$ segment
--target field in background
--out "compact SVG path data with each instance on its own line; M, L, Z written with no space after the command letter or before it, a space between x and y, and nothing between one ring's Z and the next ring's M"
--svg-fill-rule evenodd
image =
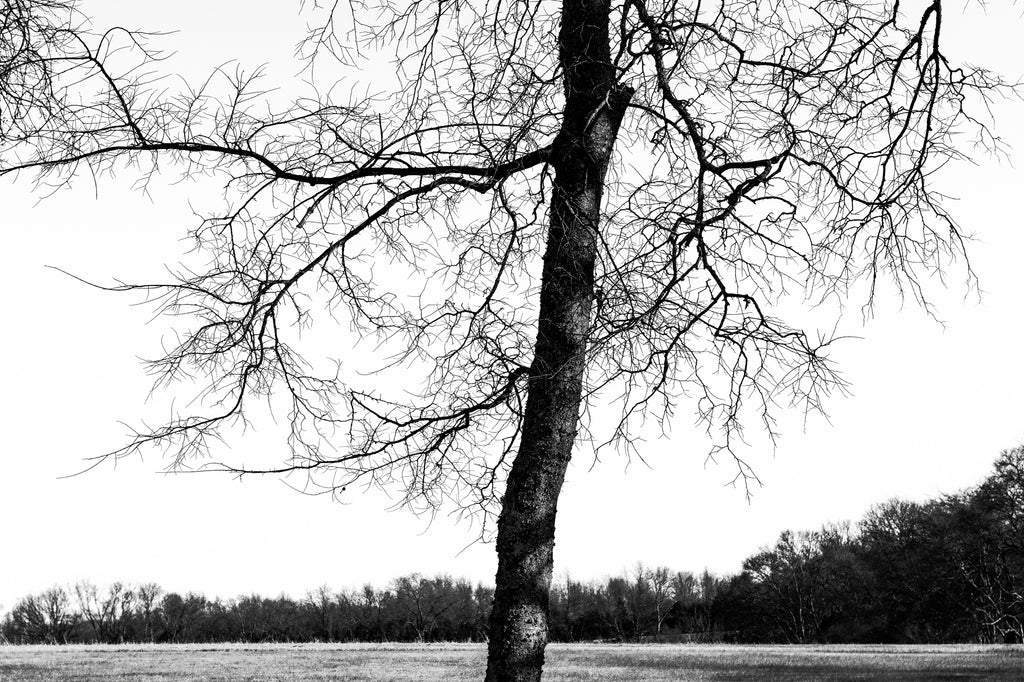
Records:
M485 659L484 645L193 645L0 647L0 680L22 682L146 681L180 680L199 682L313 681L474 682L482 679ZM544 680L583 681L711 681L784 680L788 682L942 680L976 680L1018 682L1024 678L1024 646L728 646L706 645L550 645Z

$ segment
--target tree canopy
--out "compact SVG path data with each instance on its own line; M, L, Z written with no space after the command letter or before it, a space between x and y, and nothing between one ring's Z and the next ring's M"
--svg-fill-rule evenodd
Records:
M329 471L322 483L339 488L364 477L401 486L411 504L433 506L447 498L462 506L492 511L520 432L537 315L538 268L564 94L556 40L560 7L517 3L308 7L314 27L299 48L310 69L308 90L285 107L271 109L257 73L221 67L204 83L175 83L157 72L163 39L117 28L96 34L71 2L8 1L4 33L3 172L39 171L39 182L63 184L82 172L103 173L133 165L141 178L165 168L191 176L209 171L225 181L225 203L190 230L204 267L178 270L176 281L114 287L144 291L165 314L183 317L180 342L149 366L160 383L199 378L203 409L180 413L166 424L138 432L114 457L160 442L171 446L176 467L209 452L210 438L243 419L248 405L272 394L289 396L292 456L276 471ZM815 302L843 296L859 280L869 281L871 297L888 280L925 302L916 278L942 269L963 252L962 233L928 183L929 174L963 153L952 135L972 134L986 147L998 144L977 115L978 105L1004 88L1003 80L981 69L954 66L940 51L942 3L925 3L920 16L881 2L762 3L739 0L694 8L631 1L608 7L614 78L632 88L613 178L605 188L585 391L622 398L622 422L594 430L596 439L626 443L637 419L670 418L682 394L726 450L741 431L744 407L771 432L773 407L791 403L818 410L827 392L843 385L824 354L827 343L772 315L772 303L793 292ZM326 317L383 346L378 365L350 368L341 349L330 362L304 354L300 332ZM362 97L344 85L359 82L359 67L386 50L396 51L396 76ZM406 372L405 399L358 375L396 365Z

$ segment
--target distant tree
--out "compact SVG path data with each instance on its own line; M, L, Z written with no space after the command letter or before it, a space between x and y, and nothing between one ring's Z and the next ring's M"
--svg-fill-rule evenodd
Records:
M490 615L494 592L493 588L482 584L478 584L474 589L474 600L475 604L474 619L474 638L478 641L487 641L488 637L488 623Z
M576 641L577 633L577 622L580 606L578 597L573 588L574 584L570 576L566 575L563 579L553 579L549 600L549 612L548 616L549 636L550 641Z
M403 616L404 625L414 631L416 642L430 641L441 624L442 619L465 602L461 599L456 587L450 576L437 576L433 578L425 578L416 573L396 579L393 586L394 605Z
M240 627L240 636L246 642L287 642L310 638L302 636L303 620L300 607L296 602L283 596L273 599L254 594L236 600L233 607Z
M978 487L960 495L947 497L944 501L946 560L952 562L956 576L965 584L965 608L971 615L980 639L988 641L1002 641L1008 632L1016 633L1016 637L1024 638L1024 503L1024 446L1002 452L996 462L993 473Z
M625 579L610 579L603 584L577 581L567 576L564 581L556 584L552 594L552 637L558 641L583 641L621 637L623 634L610 615L609 593L615 590L614 585L609 589L608 581L617 580L620 585Z
M637 639L660 634L662 626L675 600L671 588L671 571L666 568L647 569L642 563L637 563L630 577L625 597L625 606L630 622L629 628L631 639Z
M105 611L102 607L100 600L99 588L89 581L84 580L74 584L73 591L78 607L84 621L90 626L93 635L97 640L102 641L106 632Z
M655 635L659 636L673 606L678 601L673 587L673 573L669 568L659 567L649 571L648 578L650 583L655 625Z
M451 641L486 641L486 637L481 637L482 625L486 623L486 619L493 596L493 591L483 591L473 587L471 582L465 579L451 579L450 586L452 594L452 606L448 611L445 618L445 630L442 634L442 638ZM480 609L479 597L486 596L491 598L484 605L484 610Z
M313 615L317 630L317 637L326 642L334 641L335 621L335 614L337 602L337 597L327 585L322 585L314 591L307 593L304 603Z
M139 616L140 614L145 640L151 642L155 641L155 630L158 602L163 591L161 587L155 583L150 583L139 585L137 589Z
M979 586L991 577L993 544L994 518L986 518L975 491L967 491L919 504L891 501L871 511L862 523L859 552L870 571L874 594L873 617L878 639L883 641L914 642L958 641L992 637L992 628L981 628L976 619L983 613L977 610Z
M184 597L176 592L166 593L160 601L160 616L162 628L161 641L180 642L197 641L192 638L206 608L206 599L201 594L189 593Z
M137 605L137 593L131 586L116 583L109 588L107 597L110 621L110 637L116 644L130 640Z
M607 637L622 641L629 639L631 632L630 626L631 620L628 604L629 582L626 577L610 577L598 593L600 611L603 619Z
M73 590L78 607L84 621L90 626L93 639L98 642L117 643L126 640L134 608L135 594L130 587L120 582L111 583L105 592L87 579L75 584Z
M996 460L993 472L982 485L977 493L990 504L997 519L997 525L1001 532L1002 541L1018 560L1024 556L1024 444L1003 452Z
M1003 611L1001 621L993 627L1001 631L1005 641L1024 642L1024 444L1002 453L995 463L994 472L983 485L980 493L990 500L996 516L1001 548L1009 576L1008 605Z
M843 549L841 544L846 540L841 529L827 527L821 531L809 532L784 531L773 548L763 550L744 561L743 567L759 590L757 594L770 618L778 636L790 643L807 643L824 641L829 621L842 610L850 588L847 572L848 564L836 562L836 554Z
M7 639L19 643L32 643L43 642L47 640L48 630L45 615L36 599L32 596L27 596L18 601L10 612L6 614L3 630Z
M823 642L854 642L871 641L874 635L873 626L868 617L874 596L872 592L873 584L871 574L859 550L859 538L848 522L839 524L828 524L816 533L819 548L817 580L826 605L818 637Z
M926 508L919 504L893 499L871 508L859 523L860 552L872 575L874 599L869 613L865 613L865 619L871 619L877 640L893 642L905 641L910 628L923 617L923 605L931 591L941 587L935 558L929 556L932 533L929 529Z
M276 599L264 599L264 612L267 618L269 641L284 642L298 641L302 639L303 615L300 604L284 595L277 597Z
M214 642L237 642L243 640L233 609L233 603L215 599L205 603L202 612L194 629L193 641ZM315 636L312 631L307 634L303 641L313 641Z
M944 4L927 0L911 14L896 0L726 0L711 4L645 0L311 3L315 26L299 50L319 84L281 110L241 70L199 86L177 87L157 77L160 60L141 34L115 30L93 35L71 0L4 0L0 36L0 174L38 171L41 182L61 186L78 174L179 169L187 177L211 173L226 185L227 207L213 211L190 234L207 263L164 284L115 287L150 294L162 310L192 325L153 367L162 381L199 380L198 410L137 434L113 458L162 444L173 451L172 467L184 466L269 397L288 403L290 458L261 472L308 474L336 492L359 480L398 486L414 508L448 504L481 516L484 535L497 526L498 571L489 633L488 680L538 680L543 663L557 502L580 426L628 450L637 424L672 420L679 397L717 439L714 453L732 453L749 418L775 437L774 413L783 404L814 411L841 382L826 358L828 342L772 314L790 290L814 301L845 298L857 281L867 282L869 306L885 279L924 302L919 276L941 272L962 250L962 235L929 182L969 132L985 147L995 143L969 106L997 92L1003 83L980 69L958 66L941 51ZM410 385L388 395L345 364L323 363L298 338L321 310L382 345L383 365L402 365ZM342 96L355 90L336 80L386 49L395 50L398 68L366 98ZM624 411L611 425L580 423L588 400L614 390ZM737 456L737 479L753 475Z
M709 571L705 569L698 578L696 596L692 612L693 618L691 630L697 632L708 634L714 631L716 627L715 612L715 607L723 581Z
M264 618L262 613L263 599L258 595L253 594L235 599L232 604L232 611L237 624L241 641L249 642L262 642L267 636Z
M360 638L366 641L388 641L388 636L383 613L391 600L391 595L387 591L379 592L370 584L365 584L354 600L357 606L358 619L362 626L362 633Z
M3 628L8 639L23 643L35 643L66 644L74 626L77 621L77 615L72 610L70 597L63 588L55 586L37 595L30 595L19 600L8 615Z
M667 618L671 626L683 633L687 633L693 630L689 613L696 598L696 578L690 571L676 571L670 574L670 588L673 599L673 603Z

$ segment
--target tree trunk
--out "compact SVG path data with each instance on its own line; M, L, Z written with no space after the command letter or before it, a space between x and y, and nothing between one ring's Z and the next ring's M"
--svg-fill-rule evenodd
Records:
M510 472L498 525L496 586L489 630L487 682L539 681L544 658L557 502L577 431L581 401L592 305L602 190L613 145L632 90L616 83L609 50L609 0L563 0L559 41L565 88L565 107L552 161L555 172L541 284L539 321L520 446Z

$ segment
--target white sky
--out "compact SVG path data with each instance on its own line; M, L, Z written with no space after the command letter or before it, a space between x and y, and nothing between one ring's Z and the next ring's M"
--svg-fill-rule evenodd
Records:
M94 279L154 280L182 249L179 239L196 209L211 205L215 188L154 186L151 199L123 191L124 182L104 181L97 194L88 181L37 206L28 182L0 181L0 290L5 291L0 359L0 612L26 593L78 579L156 581L168 589L227 596L253 592L298 594L323 582L341 588L371 581L379 585L400 574L446 572L490 583L495 565L493 545L472 545L473 529L441 515L430 525L404 511L387 512L388 500L378 493L354 498L346 505L301 495L272 478L236 480L217 475L162 475L159 454L58 481L81 467L82 459L120 444L126 430L118 421L137 422L150 386L136 357L156 355L164 324L145 325L150 314L119 296L97 292L44 267L52 264ZM814 528L829 520L857 519L870 505L894 496L923 499L974 484L986 474L999 451L1024 441L1024 360L1019 351L1024 322L1024 231L1018 207L1024 172L994 159L978 158L976 167L957 166L943 176L943 187L960 198L953 209L965 228L979 237L969 252L984 291L981 302L958 286L938 298L945 330L911 305L885 307L864 326L854 304L838 330L862 339L845 342L834 355L855 393L829 404L830 420L787 417L779 453L750 452L750 459L764 483L748 504L742 490L725 486L733 469L704 465L705 443L684 416L669 440L651 441L644 450L650 468L608 456L597 466L584 451L571 466L559 511L555 571L589 579L621 571L639 561L689 570L739 571L741 560L785 530ZM197 73L235 57L245 64L286 64L302 23L284 3L260 3L268 11L257 14L244 2L123 3L93 0L84 4L98 23L181 31L165 43L181 53L176 68ZM961 21L955 1L946 9L947 52L967 62L995 67L1011 78L1024 72L1020 9L990 8ZM1024 105L998 106L999 133L1019 151L1024 149ZM245 448L282 449L278 441L261 442L259 430L244 441Z

